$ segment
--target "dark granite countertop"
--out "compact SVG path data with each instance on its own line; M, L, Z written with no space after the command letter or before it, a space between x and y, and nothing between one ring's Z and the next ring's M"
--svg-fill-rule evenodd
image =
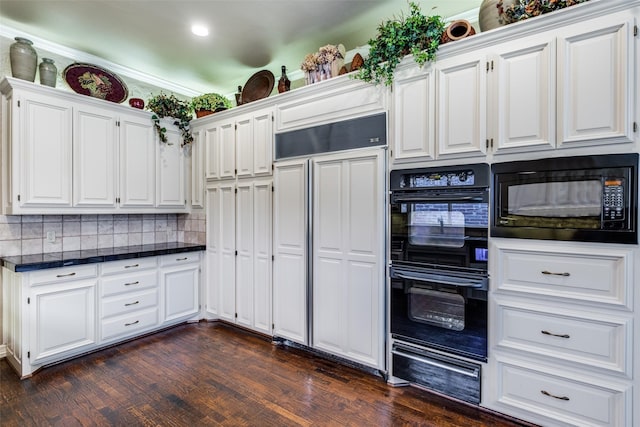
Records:
M160 243L154 244L97 249L39 254L0 257L0 265L5 267L15 272L23 272L83 264L99 263L118 260L197 251L205 250L207 246L203 245L181 243Z

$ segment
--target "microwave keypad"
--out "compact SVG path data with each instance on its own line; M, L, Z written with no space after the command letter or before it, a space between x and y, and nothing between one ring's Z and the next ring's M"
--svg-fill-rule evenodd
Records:
M621 180L607 180L605 182L603 198L604 218L606 220L624 220L624 188Z

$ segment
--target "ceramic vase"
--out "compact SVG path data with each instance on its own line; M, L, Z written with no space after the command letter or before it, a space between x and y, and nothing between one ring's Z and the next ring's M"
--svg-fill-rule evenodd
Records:
M468 20L455 20L446 28L441 37L441 44L443 44L451 41L455 41L471 36L475 34L475 30Z
M39 71L40 83L47 86L54 87L56 86L57 76L57 69L55 65L53 60L48 58L42 58L42 61L39 66Z
M479 25L482 32L486 31L505 25L501 18L502 10L514 4L516 0L483 0L479 10Z
M10 62L13 77L29 81L34 82L37 68L37 54L30 40L16 36L14 43L10 47Z

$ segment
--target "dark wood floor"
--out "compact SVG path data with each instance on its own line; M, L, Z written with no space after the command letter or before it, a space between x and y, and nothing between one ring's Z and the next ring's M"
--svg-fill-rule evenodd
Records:
M190 426L213 425L242 426L347 426L387 426L410 425L446 427L451 426L486 426L503 427L524 425L413 387L391 388L381 378L318 357L297 349L274 345L265 339L223 324L203 322L181 326L41 370L29 379L21 381L5 360L0 360L0 426L78 426L82 425L155 426Z

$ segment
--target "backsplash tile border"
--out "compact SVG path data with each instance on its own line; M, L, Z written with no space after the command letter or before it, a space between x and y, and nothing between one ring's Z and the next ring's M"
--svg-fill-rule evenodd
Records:
M200 244L206 244L206 235L205 212L201 211L188 214L129 214L81 215L0 215L0 256L9 256L104 248L134 245L173 242ZM55 242L48 242L46 238L49 231L55 232Z

